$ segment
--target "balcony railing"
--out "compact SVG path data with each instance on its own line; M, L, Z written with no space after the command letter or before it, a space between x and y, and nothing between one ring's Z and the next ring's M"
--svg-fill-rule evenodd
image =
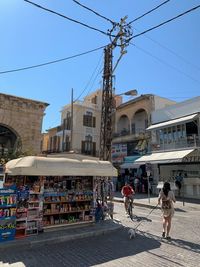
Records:
M193 148L200 147L200 140L199 136L195 135L188 135L188 136L184 138L180 138L179 140L174 140L170 142L168 140L168 143L166 142L158 144L159 143L155 144L157 143L152 144L152 149L150 150L155 151L172 150L176 150L182 148L180 149L187 148Z
M137 135L137 136L146 134L147 133L145 129L141 128L135 128L137 129L133 129L132 132L128 129L124 129L116 133L113 133L113 138L124 136L131 135Z

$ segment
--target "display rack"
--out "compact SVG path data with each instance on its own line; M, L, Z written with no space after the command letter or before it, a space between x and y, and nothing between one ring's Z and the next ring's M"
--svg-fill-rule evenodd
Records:
M17 191L17 205L16 218L17 216L16 223L16 238L20 238L31 235L36 234L38 234L38 230L39 212L40 196L40 192L36 191L35 193L33 190L29 190L28 186L24 186Z
M9 240L13 240L15 236L16 226L16 193L15 189L7 188L1 188L0 191L0 242L6 241Z
M94 220L93 216L91 212L93 207L93 199L92 182L92 178L83 177L80 183L80 178L76 177L67 177L63 178L62 176L62 180L58 178L54 180L50 179L45 181L44 186L43 218L44 228L48 228L62 225L80 223L92 221Z
M40 192L38 192L30 191L29 196L28 204L27 215L26 236L27 234L27 236L31 235L38 234L38 230L39 212L39 204L40 200L39 195L40 197Z

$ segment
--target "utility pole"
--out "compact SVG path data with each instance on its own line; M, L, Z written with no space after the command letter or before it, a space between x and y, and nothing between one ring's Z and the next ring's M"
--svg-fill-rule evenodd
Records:
M70 124L71 132L71 136L70 145L70 149L72 152L73 148L73 87L71 90L71 126Z
M112 47L113 46L109 45L105 48L104 53L104 68L103 81L102 102L101 120L100 139L100 159L105 160L109 160L111 159L110 150L111 152L112 131L112 121L113 101L113 95L112 78L113 80L112 73Z
M113 32L117 30L117 33L114 38L109 45L105 48L104 53L104 66L103 79L102 102L101 120L100 135L100 147L99 158L102 160L106 160L111 161L111 152L112 138L113 130L112 132L113 125L113 121L112 119L114 114L115 107L114 100L113 95L114 97L113 78L113 74L119 62L124 54L126 53L125 48L128 44L128 40L130 39L131 33L132 35L130 25L127 25L125 21L127 17L121 19L120 23L114 25L112 30L110 32L110 36L114 36ZM120 47L120 55L114 67L113 66L113 50L116 46Z

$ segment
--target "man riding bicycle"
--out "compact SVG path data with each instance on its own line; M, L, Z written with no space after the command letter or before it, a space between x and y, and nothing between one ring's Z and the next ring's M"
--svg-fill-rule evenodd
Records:
M124 198L124 203L126 214L128 214L128 203L130 199L131 201L131 205L133 202L133 198L135 193L133 189L128 183L127 181L124 186L122 188L121 193Z

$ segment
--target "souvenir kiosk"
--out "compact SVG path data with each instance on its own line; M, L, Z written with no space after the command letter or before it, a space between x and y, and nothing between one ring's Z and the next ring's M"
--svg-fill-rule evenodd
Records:
M117 176L117 171L110 162L106 161L88 160L81 160L62 158L52 158L29 156L9 161L6 165L5 176L5 186L16 186L16 238L32 235L49 228L67 225L88 223L89 222L94 222L94 211L100 189L98 185L102 186L102 184L107 185L106 181L110 181L110 177ZM104 186L103 201L105 201L109 188Z

